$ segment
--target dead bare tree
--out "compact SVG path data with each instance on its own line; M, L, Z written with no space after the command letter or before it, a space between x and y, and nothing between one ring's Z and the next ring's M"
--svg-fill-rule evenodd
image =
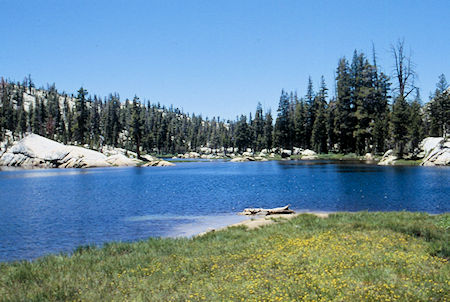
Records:
M406 99L410 93L416 90L417 88L414 84L414 82L416 75L413 64L411 60L411 55L406 56L404 49L404 39L400 40L399 38L396 45L392 45L391 50L395 60L395 64L394 75L398 81L398 87L394 90L397 90L400 98Z

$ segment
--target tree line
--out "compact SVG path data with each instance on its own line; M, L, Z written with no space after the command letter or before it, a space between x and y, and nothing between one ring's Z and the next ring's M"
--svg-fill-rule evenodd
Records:
M84 145L98 150L107 145L136 151L139 157L141 151L147 153L174 154L197 150L204 145L214 149L234 147L242 152L249 148L255 151L274 148L291 149L295 147L314 150L319 153L353 153L361 155L367 153L381 154L392 148L401 156L417 152L419 142L426 136L445 136L449 133L450 109L450 99L449 86L443 74L439 76L436 90L428 103L422 104L418 88L414 86L415 74L409 57L404 55L403 42L399 42L392 50L395 61L395 68L392 79L377 66L375 52L370 62L364 53L355 51L350 62L344 57L339 60L336 70L335 95L331 97L323 76L316 92L310 77L304 96L282 90L274 122L270 109L266 113L259 102L253 115L242 115L234 120L225 120L218 117L204 118L200 115L185 113L178 109L140 101L138 97L122 102L118 94L111 94L105 98L90 94L82 86L74 96L59 92L53 84L36 90L30 75L21 82L15 82L2 79L0 83L0 137L3 141L7 129L19 138L29 131L65 143ZM35 100L26 102L31 97Z

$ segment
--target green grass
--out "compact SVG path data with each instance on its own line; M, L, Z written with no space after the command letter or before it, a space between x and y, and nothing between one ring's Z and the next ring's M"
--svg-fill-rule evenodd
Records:
M317 154L317 159L322 160L361 160L365 158L363 156L359 156L354 153L345 154L339 153L326 153L328 154L320 153L322 154ZM301 159L303 155L292 155L290 158L295 160L296 159Z
M176 163L181 163L198 162L202 162L201 160L195 159L166 159L166 161Z
M56 255L41 258L32 262L0 263L0 301L82 300L87 301L276 301L284 300L334 301L449 301L450 285L449 214L433 216L421 213L396 212L384 213L354 213L336 213L325 219L305 214L286 222L266 226L256 230L247 230L243 227L236 227L211 233L191 239L154 239L133 243L110 243L101 248L89 247L78 248L72 256Z
M394 162L394 165L405 166L416 166L421 164L422 163L422 159L416 160L411 160L399 159Z
M318 154L318 158L321 159L340 160L358 160L363 159L363 156L359 156L354 153L343 154L337 153L339 154L333 153L330 153L326 154Z

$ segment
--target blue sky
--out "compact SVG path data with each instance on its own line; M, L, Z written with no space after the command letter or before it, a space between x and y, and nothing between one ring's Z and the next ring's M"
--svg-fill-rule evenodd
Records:
M233 119L237 114L253 112L258 101L275 113L281 89L297 90L300 95L304 95L309 74L317 87L323 74L332 94L334 89L334 74L339 57L351 58L354 48L371 56L372 41L375 45L379 63L385 72L391 73L393 66L389 45L404 37L419 76L416 84L420 87L423 100L428 100L429 93L434 90L439 74L444 73L450 82L450 23L448 19L450 1L363 1L262 1L186 1L40 1L0 0L0 75L15 80L21 80L29 73L38 85L56 82L57 89L73 93L82 85L90 92L105 96L111 92L118 92L123 100L137 94L140 98L181 108L186 112L201 113L206 116L219 116Z

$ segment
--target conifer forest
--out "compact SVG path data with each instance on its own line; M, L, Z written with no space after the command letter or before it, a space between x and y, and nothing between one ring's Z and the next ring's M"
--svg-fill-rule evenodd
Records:
M450 128L450 90L444 74L437 75L436 91L424 101L414 83L415 73L409 57L405 55L402 41L392 48L394 71L389 73L377 65L375 52L369 59L365 53L354 51L352 59L340 58L336 67L335 82L330 87L322 77L317 88L313 83L313 79L309 78L304 93L282 90L276 112L264 110L258 102L255 112L242 114L234 120L225 120L218 116L210 118L184 112L179 109L149 102L136 96L132 99L122 100L116 92L104 97L99 96L81 86L75 95L58 91L54 84L37 89L30 75L20 82L2 78L0 85L0 141L8 130L19 138L29 131L66 144L87 145L92 149L99 150L104 144L145 153L174 154L197 150L204 145L214 149L233 147L245 152L249 147L254 151L276 148L290 149L297 148L311 149L319 153L353 153L360 155L367 153L382 154L389 149L394 149L398 156L413 156L417 151L419 142L426 136L447 136Z

